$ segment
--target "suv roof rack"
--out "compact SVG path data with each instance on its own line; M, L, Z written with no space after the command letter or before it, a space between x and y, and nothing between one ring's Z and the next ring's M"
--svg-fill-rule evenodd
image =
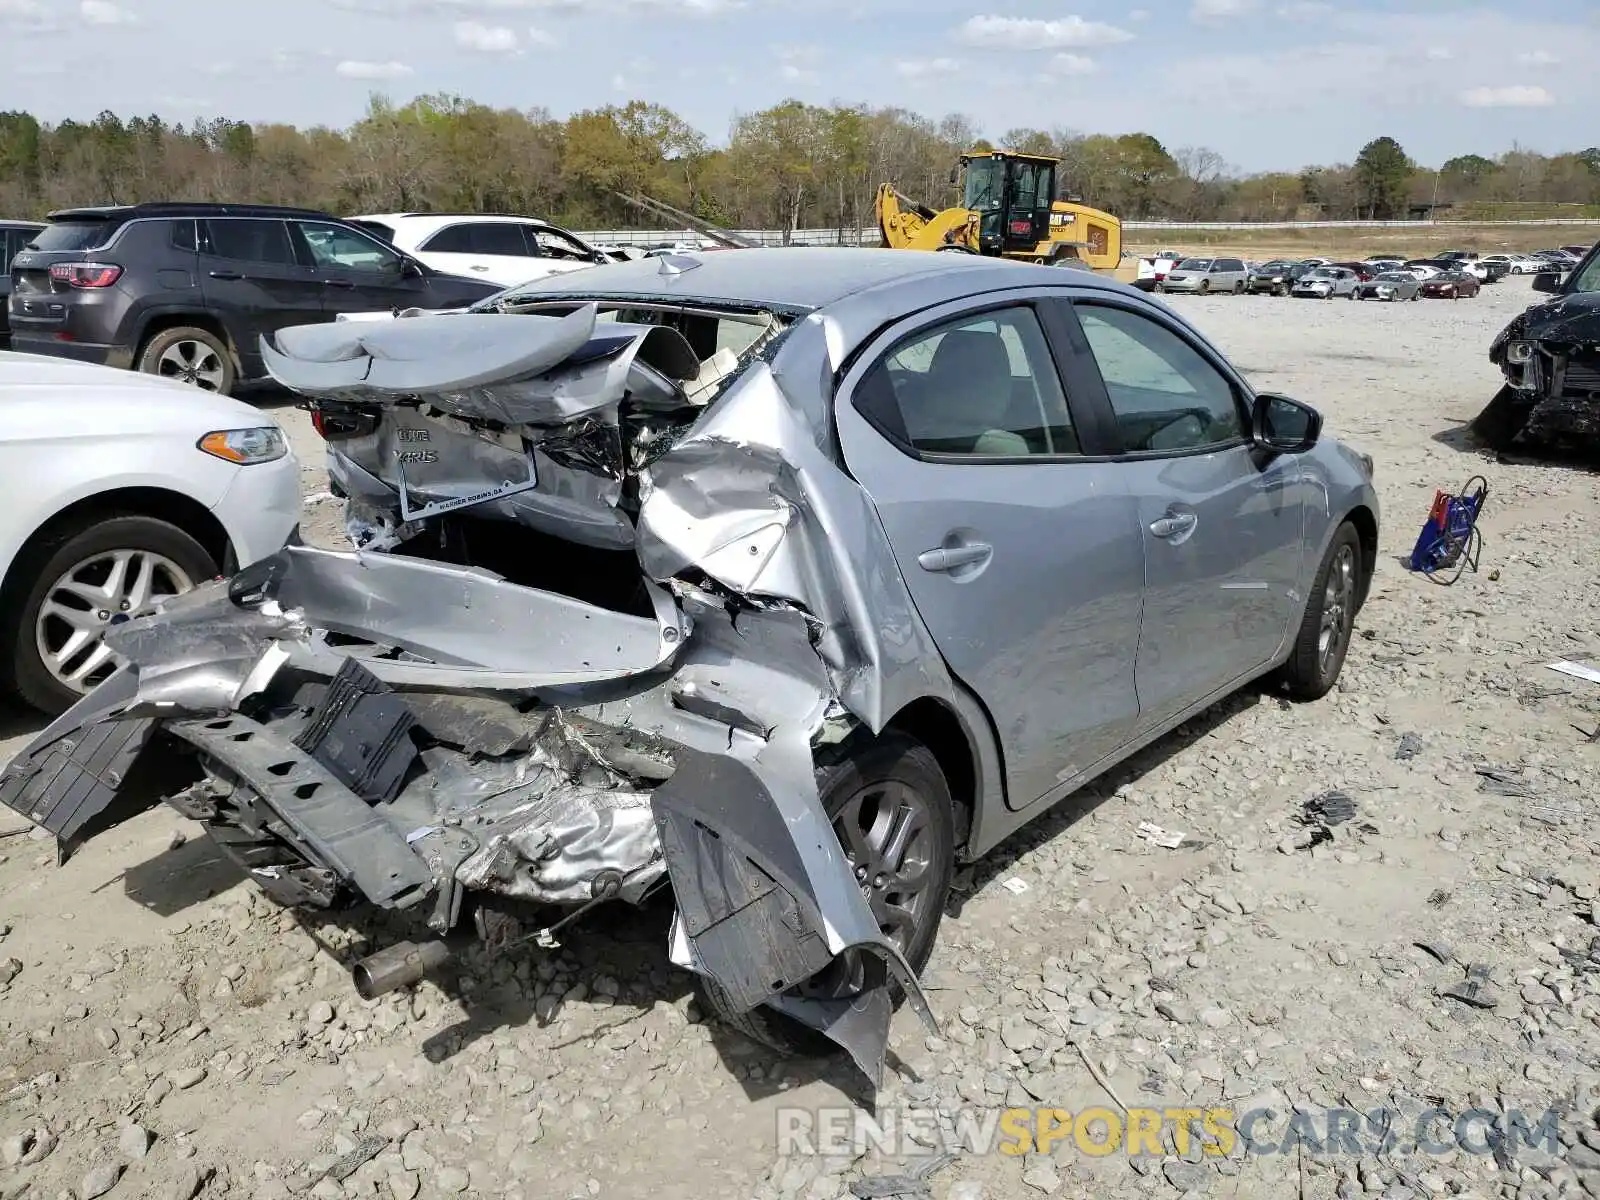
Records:
M492 219L507 219L524 220L546 225L552 224L543 218L533 217L526 214L458 211L442 211L438 212L405 212L390 215L403 218L426 217L454 218L465 217Z
M287 206L206 202L146 202L130 205L86 206L57 210L47 214L47 220L94 219L104 220L167 216L182 217L229 216L298 217L339 220L331 214L323 211Z

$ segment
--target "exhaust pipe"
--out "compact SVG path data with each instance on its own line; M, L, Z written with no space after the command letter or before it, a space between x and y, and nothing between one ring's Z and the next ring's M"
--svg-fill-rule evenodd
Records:
M405 941L377 952L358 961L352 969L352 978L356 990L362 999L371 1000L392 991L421 981L428 972L443 964L451 954L443 941L432 941L421 944Z

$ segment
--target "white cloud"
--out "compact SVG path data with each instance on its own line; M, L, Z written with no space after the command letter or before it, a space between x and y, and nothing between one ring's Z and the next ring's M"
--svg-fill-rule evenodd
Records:
M1446 47L1434 46L1426 49L1425 53L1425 57L1432 61L1451 61L1454 56L1453 51Z
M1459 97L1462 104L1476 108L1512 108L1545 107L1555 103L1555 97L1543 87L1520 85L1499 87L1479 87L1462 92Z
M1319 0L1290 0L1290 2L1279 5L1276 12L1279 17L1289 20L1301 20L1306 21L1319 19L1330 15L1334 10L1333 5Z
M376 81L397 80L413 74L413 69L410 65L396 61L376 62L353 60L343 60L336 65L335 70L338 75L351 79Z
M908 80L922 80L953 75L959 72L961 65L958 60L946 57L939 57L930 59L898 60L893 64L897 74Z
M980 15L970 18L955 30L956 39L971 46L1000 49L1055 49L1112 45L1132 40L1133 34L1103 22L1087 21L1076 15L1053 20Z
M220 60L218 61L210 61L200 64L199 69L204 74L219 76L233 74L237 67L232 61Z
M0 26L9 31L32 33L55 32L59 27L41 0L0 0Z
M1515 62L1522 65L1555 65L1561 61L1559 57L1547 51L1541 50L1519 52L1515 57Z
M133 13L107 0L82 0L79 7L82 19L88 24L101 26L128 25L137 24L137 19Z
M527 42L530 46L550 48L559 44L558 39L546 30L535 26L531 26L526 29Z
M1058 53L1051 58L1048 70L1049 74L1056 77L1089 75L1097 71L1098 67L1094 60L1086 56L1070 53Z
M1199 21L1208 21L1229 19L1248 15L1256 9L1258 0L1194 0L1191 10L1192 19Z
M780 75L787 82L813 85L819 82L818 73L812 70L800 67L794 63L784 63L780 69Z
M456 22L453 28L454 40L458 46L477 53L498 54L515 53L519 48L519 39L514 30L504 26L490 26L474 20Z

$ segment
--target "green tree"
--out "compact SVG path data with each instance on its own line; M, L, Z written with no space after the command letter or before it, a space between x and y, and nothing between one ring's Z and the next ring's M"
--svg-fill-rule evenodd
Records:
M1365 216L1370 219L1391 218L1401 213L1408 199L1408 185L1414 167L1400 145L1393 137L1384 136L1367 143L1359 153L1354 165L1355 180Z

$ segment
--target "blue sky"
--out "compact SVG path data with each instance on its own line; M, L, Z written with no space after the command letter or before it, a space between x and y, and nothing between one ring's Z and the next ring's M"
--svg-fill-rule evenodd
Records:
M897 104L935 116L964 111L992 135L1019 124L1093 132L1150 131L1170 148L1207 145L1248 172L1350 160L1365 140L1388 133L1425 165L1465 152L1495 154L1516 144L1550 153L1600 142L1600 0L1452 3L1445 0L1130 0L1067 0L1062 5L1013 0L303 0L0 0L0 44L10 48L0 108L23 107L48 120L91 117L103 108L189 120L198 115L342 126L359 117L373 89L403 100L419 92L452 91L495 106L545 107L556 115L638 97L669 105L720 142L735 115L793 97L816 103Z

